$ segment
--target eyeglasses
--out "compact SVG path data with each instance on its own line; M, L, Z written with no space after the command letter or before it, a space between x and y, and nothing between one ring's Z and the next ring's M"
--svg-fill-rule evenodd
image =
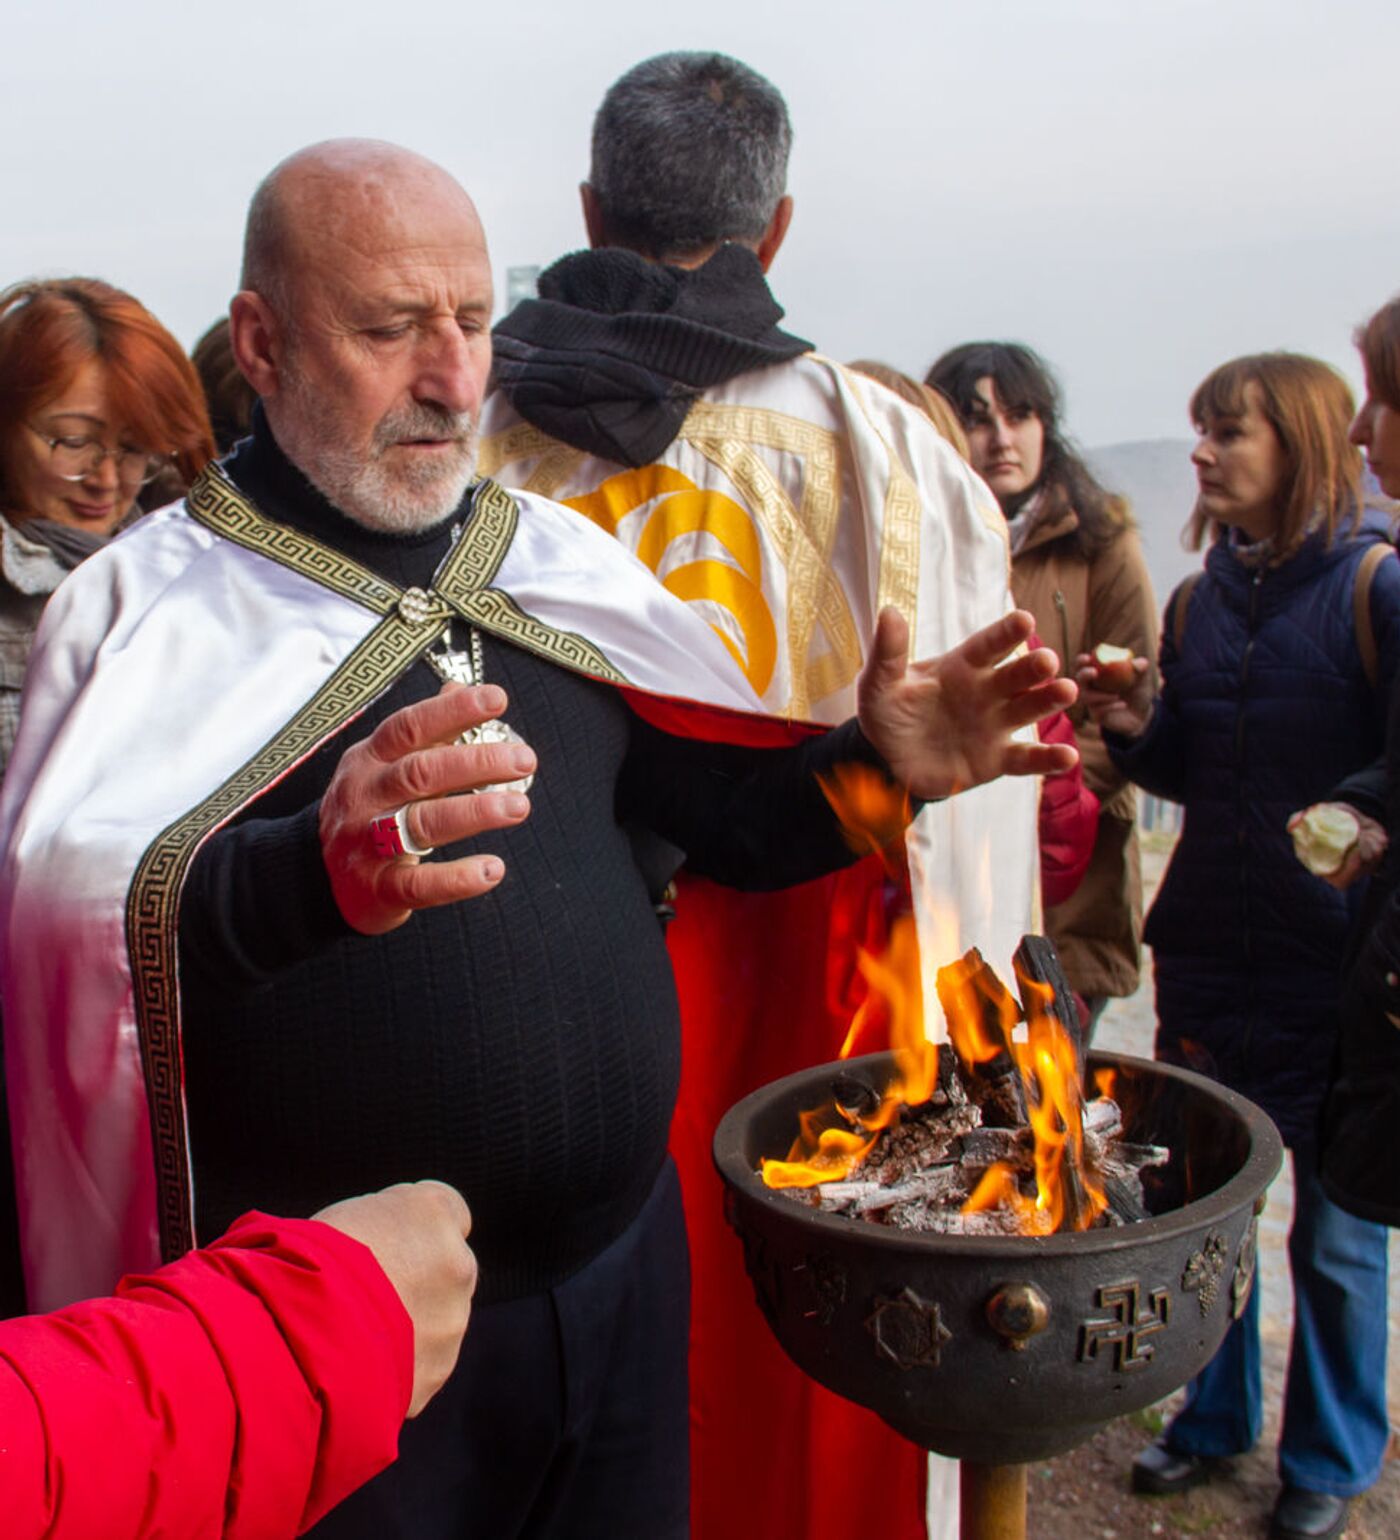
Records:
M51 470L62 480L81 481L97 473L108 458L114 460L118 478L123 484L134 487L144 485L156 477L171 461L170 454L158 454L124 447L108 448L98 440L83 436L52 436L27 424L34 434L49 446Z

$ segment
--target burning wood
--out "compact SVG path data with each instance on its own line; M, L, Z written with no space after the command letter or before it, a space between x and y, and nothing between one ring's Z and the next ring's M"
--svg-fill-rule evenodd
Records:
M1022 938L1013 959L1013 967L1024 988L1029 987L1039 994L1046 1013L1057 1022L1074 1048L1078 1082L1082 1085L1084 1070L1084 1048L1082 1027L1076 997L1064 973L1053 943L1046 936L1027 935Z
M935 985L947 1020L959 1020L963 1047L961 1055L969 1095L988 1125L1016 1128L1025 1125L1027 1116L1022 1084L1013 1053L1014 1028L1021 1017L1020 1007L992 968L986 964L975 947L956 962L939 970Z
M764 1181L813 1206L908 1230L966 1234L1049 1233L1128 1223L1147 1217L1140 1172L1169 1158L1167 1149L1124 1142L1121 1110L1107 1093L1087 1103L1082 1089L1083 1055L1077 1008L1051 944L1043 937L1026 937L1016 955L1020 1004L975 949L938 972L937 987L952 1041L937 1050L936 1075L927 1074L931 1045L922 1044L925 1064L916 1080L900 1074L882 1096L851 1075L837 1080L829 1107L804 1117L804 1130L787 1161L764 1161ZM906 1062L914 1045L896 1044Z

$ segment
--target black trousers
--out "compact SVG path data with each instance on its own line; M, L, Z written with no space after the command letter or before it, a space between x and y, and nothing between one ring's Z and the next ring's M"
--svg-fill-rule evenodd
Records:
M686 1352L689 1316L689 1268L677 1173L669 1159L640 1215L612 1245L565 1283L547 1293L474 1310L454 1376L417 1419L404 1424L398 1461L308 1532L317 1540L634 1540L684 1540L688 1534L689 1480Z

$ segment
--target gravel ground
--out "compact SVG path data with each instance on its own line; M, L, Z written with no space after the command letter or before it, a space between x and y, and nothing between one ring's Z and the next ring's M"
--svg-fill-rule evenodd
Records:
M1119 1420L1077 1450L1029 1469L1029 1540L1148 1540L1164 1536L1208 1536L1215 1540L1264 1535L1278 1488L1275 1462L1282 1388L1292 1324L1286 1241L1293 1199L1291 1172L1287 1163L1271 1190L1260 1230L1266 1423L1258 1449L1222 1468L1210 1483L1180 1497L1144 1498L1131 1493L1127 1474L1134 1453L1153 1438L1172 1409L1175 1398L1147 1412ZM1400 1540L1400 1450L1392 1438L1392 1457L1375 1487L1352 1505L1348 1540ZM1150 981L1135 997L1112 1003L1101 1023L1094 1045L1150 1058L1155 1024ZM1171 843L1162 836L1149 836L1143 870L1150 896L1165 867ZM1389 1323L1394 1337L1400 1327L1400 1232L1392 1232ZM1400 1419L1400 1355L1389 1357L1388 1378L1392 1424Z

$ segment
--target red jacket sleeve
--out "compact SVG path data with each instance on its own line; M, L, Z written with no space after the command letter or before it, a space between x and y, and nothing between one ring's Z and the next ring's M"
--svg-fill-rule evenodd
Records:
M114 1298L83 1302L56 1313L0 1323L0 1511L11 1540L89 1540L93 1536L234 1537L238 1540L299 1533L392 1460L413 1384L413 1325L370 1250L326 1224L249 1214L213 1245L145 1277L123 1279Z
M1071 770L1045 777L1042 785L1038 825L1041 865L1042 902L1048 907L1065 902L1082 881L1090 861L1097 836L1099 801L1084 783L1081 765L1077 764ZM1075 743L1075 735L1069 718L1062 711L1040 723L1038 732L1043 743Z

